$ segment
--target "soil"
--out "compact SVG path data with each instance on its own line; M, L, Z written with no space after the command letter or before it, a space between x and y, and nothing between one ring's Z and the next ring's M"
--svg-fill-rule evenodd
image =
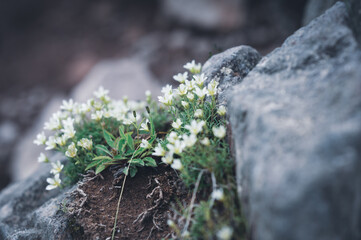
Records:
M167 226L167 221L172 212L172 207L178 202L184 203L189 202L190 198L189 192L182 184L174 170L168 167L162 166L155 168L146 168L140 169L135 177L126 179L125 189L120 204L116 230L115 239L158 239L167 238L172 235L172 230ZM125 175L116 178L116 170L111 170L107 169L100 175L89 174L79 185L78 189L74 192L73 199L67 204L66 208L70 216L69 226L74 234L74 239L111 239L115 216L122 183Z

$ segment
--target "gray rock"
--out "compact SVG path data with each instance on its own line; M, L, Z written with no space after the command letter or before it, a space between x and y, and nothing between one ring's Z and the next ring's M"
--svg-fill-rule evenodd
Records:
M241 82L246 75L254 68L261 58L261 55L254 49L248 46L239 46L227 50L219 54L212 56L204 65L202 69L202 73L204 73L207 78L205 84L208 84L212 79L216 78L219 82L218 90L219 88L218 101L219 104L226 104L227 90L231 87Z
M243 0L225 0L221 1L213 0L161 0L162 13L171 20L175 20L180 23L187 26L191 26L206 30L214 30L222 32L236 29L245 24L246 11Z
M308 1L305 8L303 19L303 25L307 25L308 24L314 19L322 14L328 9L334 5L337 1L338 0L308 0Z
M349 0L345 2L345 3L347 7L349 14L348 22L353 30L355 36L358 41L359 45L359 48L361 48L361 1L359 0Z
M356 239L361 239L361 82L361 55L351 30L345 22L348 16L344 3L337 3L334 7L287 39L283 45L262 59L258 64L234 90L229 97L229 113L236 152L238 190L253 239L268 240L275 239L305 240Z
M27 179L13 184L9 186L0 193L0 239L7 239L11 240L24 239L70 239L70 233L67 229L67 218L60 210L60 205L67 193L73 190L68 188L60 190L45 191L45 188L47 184L46 179L52 175L49 173L50 165L44 164L37 172ZM57 160L64 160L64 157L58 154L51 158Z
M101 85L105 88L110 90L109 96L115 99L122 99L125 95L131 100L145 100L145 91L150 90L154 96L160 95L161 86L154 79L146 64L140 60L129 58L131 59L126 59L102 61L95 66L84 79L72 92L72 98L76 101L84 102L90 98L94 97L93 92L97 90Z

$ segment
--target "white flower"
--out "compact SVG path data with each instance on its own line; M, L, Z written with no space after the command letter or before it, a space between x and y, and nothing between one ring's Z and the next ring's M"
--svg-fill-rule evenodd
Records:
M144 124L143 122L140 127L140 131L141 130L149 132L149 128L148 125L149 121L147 118Z
M52 131L56 130L61 129L62 126L60 121L59 118L55 118L53 117L51 118L50 119L48 123L47 121L44 125L44 129L47 130L52 130Z
M223 189L219 188L221 189L216 189L212 192L211 197L214 199L219 201L223 201L224 199L224 194Z
M90 112L92 108L90 107L92 106L86 103L82 103L80 106L80 112L86 114L84 113Z
M65 154L68 157L73 158L77 155L77 151L78 151L76 147L74 142L69 145L67 150Z
M164 105L168 106L172 105L173 95L174 94L166 94L163 96L158 96L159 103L160 102L164 104Z
M40 153L39 157L38 158L38 162L42 162L45 163L49 162L49 160L45 154L44 153Z
M151 148L151 144L147 141L148 140L142 139L142 141L140 145L140 147L146 149Z
M36 138L33 142L34 144L39 145L45 145L46 141L46 137L44 133L45 132L40 132L42 133L37 134Z
M103 111L96 111L96 112L91 114L91 119L98 121L100 121L102 119L103 115Z
M173 161L173 154L172 152L168 152L163 158L162 156L162 160L161 158L162 162L163 162L167 164L171 164Z
M104 106L101 102L97 102L93 101L92 107L93 106L95 110L100 111L102 110Z
M208 85L208 95L210 96L214 96L217 92L217 87L219 83L216 79L213 79Z
M167 144L167 148L170 149L168 150L176 154L178 154L182 153L183 149L186 147L184 142L180 141L181 140L177 140L173 143L175 144Z
M186 109L190 108L189 107L189 103L185 101L181 101L182 106Z
M68 117L68 118L62 121L64 128L73 128L74 120L75 122L74 118Z
M46 142L46 144L45 142L46 146L45 150L50 150L56 148L57 144L56 146L55 138L52 136L50 136Z
M194 99L194 94L190 93L189 94L188 92L187 97L190 101L193 101Z
M205 124L205 122L203 121L197 122L196 120L192 120L191 124L190 125L186 125L185 128L189 130L191 133L192 134L197 135L200 131L201 133L202 129Z
M209 138L206 137L200 141L201 143L202 144L206 146L209 146L210 145L210 141Z
M208 94L209 96L213 96L217 94L217 88L214 87L210 85L208 85Z
M196 84L194 80L189 81L187 80L186 79L185 84L186 86L188 91L192 91L196 86Z
M106 99L109 92L109 90L104 89L103 86L100 86L98 90L94 92L94 95L98 98L104 100L102 99Z
M57 163L51 163L52 167L51 171L50 172L55 175L61 172L64 166L64 165L61 164L60 161L55 162Z
M171 95L173 92L172 86L168 84L166 86L162 88L161 92L165 95Z
M182 137L183 139L183 143L184 143L186 147L191 147L197 142L197 138L196 135L192 134L188 136L189 135L184 134Z
M180 129L182 124L182 122L179 118L174 122L172 123L172 127L176 129Z
M196 64L194 59L193 61L192 59L192 62L190 62L186 63L183 67L188 70L193 74L196 74L200 72L201 70L201 63Z
M62 106L61 104L60 109L71 112L74 110L74 103L72 99L69 99L69 101L65 101L64 99L62 102Z
M151 155L158 156L165 156L166 152L162 147L160 143L158 143L158 144L154 149L154 153Z
M233 234L233 230L232 228L228 226L225 226L221 228L217 233L217 238L220 240L229 240L231 239Z
M85 149L90 150L88 151L92 150L92 147L93 143L91 139L83 138L81 140L77 142L77 146L83 147Z
M145 93L146 97L151 97L151 91L150 90L146 90Z
M126 117L123 121L124 124L129 125L135 123L140 119L140 115L138 114L137 113L135 117L133 113L128 113L127 118Z
M167 140L172 144L174 144L177 139L178 141L178 136L176 132L173 131L168 135Z
M184 72L182 75L182 73L178 73L178 74L173 76L173 79L179 82L179 83L183 83L187 80L188 76L188 72Z
M201 118L203 115L203 110L201 109L197 109L194 114L195 117L197 118Z
M186 85L182 84L180 84L177 90L177 92L179 96L182 96L188 93L186 92L188 91Z
M199 88L197 86L193 92L199 97L199 99L203 100L205 96L208 92L206 88L201 89Z
M180 160L178 159L174 159L172 164L171 165L172 168L176 170L182 170L183 168L183 166Z
M226 133L226 128L224 126L220 126L217 128L218 127L213 127L212 129L214 136L221 139L225 137Z
M60 131L64 133L64 137L68 139L72 138L74 137L76 132L73 127L67 127L63 129Z
M220 116L224 116L226 114L226 110L225 106L221 105L221 107L220 105L217 111L217 112Z
M50 190L54 189L58 187L60 187L61 181L59 175L60 174L57 174L53 177L55 178L47 178L47 180L46 180L49 184L46 188L46 190Z
M66 145L67 140L69 139L68 135L65 135L65 134L61 136L55 138L55 143L59 145L59 146L63 146Z
M202 87L204 83L207 78L207 76L206 78L203 72L201 75L196 75L193 77L196 84L200 87Z

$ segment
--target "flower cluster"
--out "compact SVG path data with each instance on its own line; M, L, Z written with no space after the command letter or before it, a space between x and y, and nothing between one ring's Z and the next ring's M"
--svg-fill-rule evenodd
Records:
M44 130L35 137L34 144L45 146L45 150L54 150L62 152L70 159L74 160L77 164L84 163L85 152L92 152L94 145L91 133L86 137L79 138L77 132L92 123L97 125L100 132L105 121L110 122L115 122L118 126L122 124L127 125L136 124L140 116L133 113L138 111L146 106L146 102L141 102L129 101L126 97L122 100L113 100L108 96L109 91L105 89L101 86L94 94L95 98L92 98L83 103L77 103L71 99L67 101L63 100L60 110L53 114L49 120L44 125ZM60 175L64 166L60 162L52 163L52 168L51 172L55 177L47 179L48 185L47 190L53 189L61 185ZM39 162L50 163L48 157L42 152L38 159ZM148 100L151 96L150 92L146 92ZM147 121L144 126L147 127Z
M185 70L186 68L190 72L179 73L172 78L180 84L177 88L173 89L171 85L165 86L162 90L163 96L158 97L159 102L165 105L169 110L173 116L174 120L171 125L174 131L170 132L166 139L167 144L163 146L159 144L155 147L153 155L162 157L162 163L170 164L172 168L179 170L183 169L182 161L178 158L186 149L191 148L198 142L205 146L210 146L210 139L207 137L210 131L208 127L214 123L216 115L220 118L225 116L226 108L220 105L216 111L215 98L217 93L218 79L212 79L207 86L203 86L208 78L201 72L201 63L196 64L194 60L184 65ZM226 134L226 128L222 125L212 127L213 137L220 139L224 138ZM209 101L205 99L208 97Z

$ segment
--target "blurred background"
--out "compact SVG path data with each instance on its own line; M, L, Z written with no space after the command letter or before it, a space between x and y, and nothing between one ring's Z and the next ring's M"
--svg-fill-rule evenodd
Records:
M141 98L145 90L150 89L156 93L162 85L172 81L172 75L183 71L182 66L192 59L203 63L211 56L231 47L241 45L250 45L264 55L281 45L285 38L336 1L292 0L161 0L74 0L70 1L24 0L0 0L0 7L0 189L13 181L24 179L37 168L37 156L43 148L35 146L32 142L44 123L52 112L56 111L62 99L71 98L82 100L90 95L100 84L111 90L113 97L120 97L125 94L134 99Z

